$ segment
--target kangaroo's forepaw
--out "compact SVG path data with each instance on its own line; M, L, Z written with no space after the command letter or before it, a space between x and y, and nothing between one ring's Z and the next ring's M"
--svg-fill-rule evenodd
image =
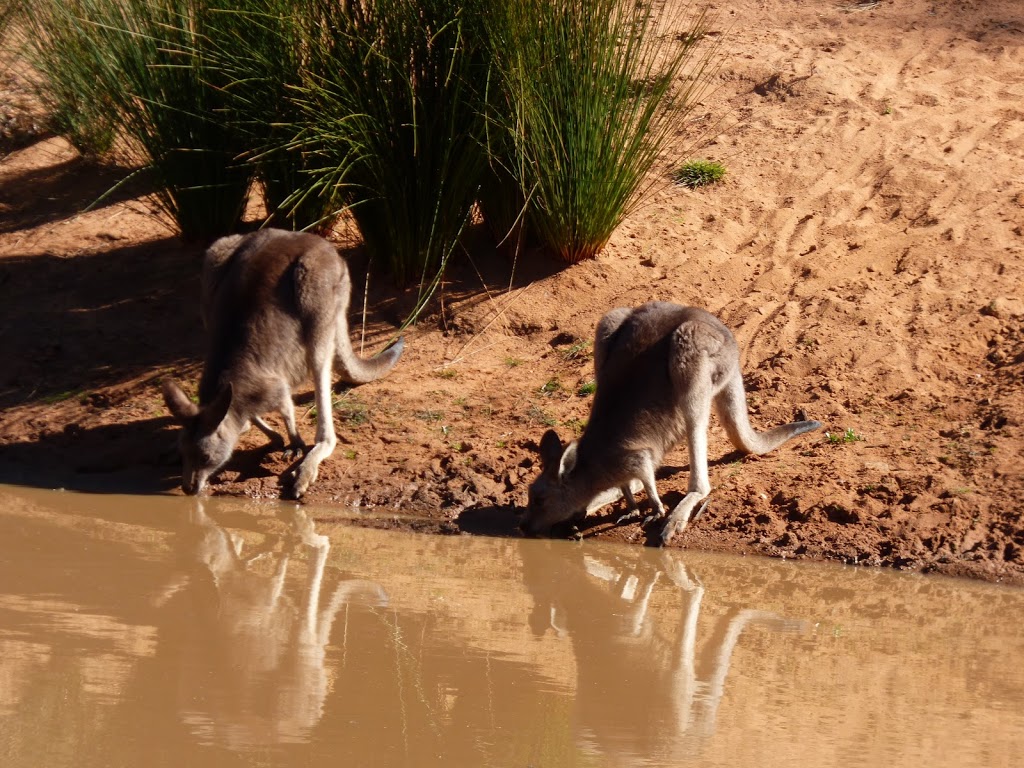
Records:
M644 518L641 524L642 527L646 527L652 523L657 521L664 517L664 512L662 511L654 510L645 517Z
M288 461L294 460L299 458L305 454L307 450L307 446L304 441L300 440L294 441L284 446L283 439L280 447L283 449L283 458Z
M616 519L615 524L617 526L626 525L640 519L641 513L638 509L634 509L625 513Z

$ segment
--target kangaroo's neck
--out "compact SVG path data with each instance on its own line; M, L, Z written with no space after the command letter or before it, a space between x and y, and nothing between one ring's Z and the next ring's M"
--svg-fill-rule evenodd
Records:
M248 423L250 418L245 409L238 406L237 402L233 402L229 408L222 422L224 429L232 435L236 440Z
M206 405L213 401L222 390L230 384L234 390L234 403L241 403L253 390L252 382L257 379L252 361L241 355L210 354L206 360L199 384L199 405Z
M202 406L210 404L225 386L236 378L233 373L228 356L221 354L217 354L217 350L211 350L206 359L199 385L199 404Z
M580 454L575 465L570 471L563 475L561 483L565 495L564 502L566 508L574 510L582 510L588 508L595 499L604 491L615 486L614 482L608 483L603 478L608 474L589 460L584 454Z

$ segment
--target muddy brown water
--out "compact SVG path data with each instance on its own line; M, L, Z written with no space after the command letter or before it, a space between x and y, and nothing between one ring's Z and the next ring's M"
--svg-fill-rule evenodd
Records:
M333 510L219 500L89 495L0 487L0 764L7 766L184 766L813 766L1012 766L1024 756L1024 591L991 585L862 569L697 554L600 543L428 536L316 521Z

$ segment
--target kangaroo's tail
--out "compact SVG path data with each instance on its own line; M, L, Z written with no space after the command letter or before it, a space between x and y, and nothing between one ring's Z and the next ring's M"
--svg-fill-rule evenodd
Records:
M404 349L404 339L400 338L388 348L372 358L363 358L356 354L351 343L345 311L341 311L338 318L335 363L335 368L343 380L352 384L364 384L385 376L395 367Z
M819 422L810 420L794 422L777 426L763 432L757 432L750 425L747 408L746 396L740 372L737 370L715 398L715 409L733 445L744 452L760 455L775 449L795 436L818 429L823 425Z

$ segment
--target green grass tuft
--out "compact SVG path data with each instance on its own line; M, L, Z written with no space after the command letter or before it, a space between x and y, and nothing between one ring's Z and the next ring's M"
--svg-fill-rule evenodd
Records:
M322 22L310 29L309 66L297 98L303 112L297 146L312 157L308 193L339 197L350 209L369 253L402 282L419 284L421 303L436 289L440 274L467 222L486 161L480 84L485 78L481 33L474 31L482 12L471 0L459 7L446 0L368 0L358 3L341 3L336 0L309 0Z
M692 189L716 183L722 180L726 173L725 167L720 163L714 161L698 160L686 162L672 173L673 180L677 183Z
M847 428L843 433L826 432L825 437L828 442L833 445L854 443L865 440L862 436L858 434L851 428Z

